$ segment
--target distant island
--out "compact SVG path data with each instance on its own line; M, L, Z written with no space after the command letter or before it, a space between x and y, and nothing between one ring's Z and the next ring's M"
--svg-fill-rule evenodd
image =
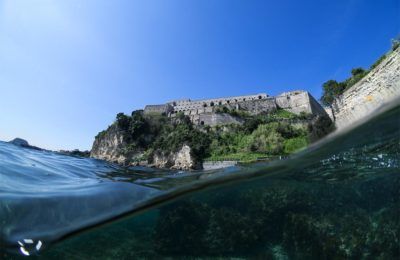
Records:
M353 69L351 77L343 82L330 80L323 84L322 106L306 91L289 91L273 97L263 93L253 95L197 100L186 99L173 101L157 105L148 105L142 110L133 111L130 116L119 112L114 123L96 136L90 153L91 157L125 165L141 165L162 168L185 169L201 169L203 161L227 161L250 162L282 156L286 156L305 147L333 131L335 128L343 128L355 122L383 104L400 95L400 66L399 41L395 40L390 51L377 60L368 70L360 68Z
M44 150L44 149L34 146L30 145L25 139L20 138L16 138L8 142L15 145L21 147L37 150Z
M50 151L39 147L30 145L27 140L20 138L14 138L14 139L8 142L17 146L25 148L30 149L41 151ZM65 155L79 157L89 157L90 155L90 151L80 151L79 149L75 149L70 151L69 150L51 151L53 152Z

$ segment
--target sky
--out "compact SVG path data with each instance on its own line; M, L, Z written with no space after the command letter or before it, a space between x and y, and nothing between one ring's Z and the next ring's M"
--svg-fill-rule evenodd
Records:
M290 1L254 0L106 0L0 0L0 140L8 141L16 137L27 139L31 144L53 150L78 148L82 150L90 149L96 134L112 123L118 112L130 113L134 110L143 108L147 104L158 104L185 98L198 99L261 93L273 95L292 90L307 90L318 100L321 95L321 85L329 79L344 80L353 67L368 67L378 58L390 49L390 40L400 34L400 0L317 0Z

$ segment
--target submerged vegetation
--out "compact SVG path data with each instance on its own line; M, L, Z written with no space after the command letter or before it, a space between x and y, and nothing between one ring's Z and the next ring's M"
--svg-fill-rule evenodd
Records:
M381 178L365 183L356 189L351 188L352 183L318 183L312 182L292 183L284 181L272 181L263 185L243 185L234 189L224 189L212 192L200 199L194 195L189 199L173 203L162 208L155 228L154 245L157 253L166 256L211 256L253 257L261 259L276 259L277 249L289 259L395 259L400 251L398 210L399 200L386 200L399 195L398 186L399 178L391 179ZM386 187L379 193L378 187ZM368 198L373 199L368 203Z

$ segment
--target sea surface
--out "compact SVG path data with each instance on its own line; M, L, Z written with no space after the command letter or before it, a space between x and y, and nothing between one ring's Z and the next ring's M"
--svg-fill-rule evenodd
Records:
M22 259L29 256L34 259L283 259L400 259L400 106L398 100L360 123L333 135L287 159L231 167L219 170L191 172L167 171L136 167L124 168L98 160L73 157L45 151L37 151L19 147L0 141L0 259Z

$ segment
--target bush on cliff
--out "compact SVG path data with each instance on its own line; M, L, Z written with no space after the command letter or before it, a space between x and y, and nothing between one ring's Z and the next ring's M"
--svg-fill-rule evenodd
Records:
M330 80L326 82L322 85L323 90L323 94L321 98L321 101L324 105L329 106L333 103L335 99L339 97L344 91L346 88L346 84L343 82L338 82L335 80Z
M360 67L351 70L351 76L345 80L341 82L337 82L336 80L329 80L322 85L323 93L320 99L321 103L326 106L332 106L334 100L342 95L346 90L350 88L358 82L368 74L372 70L376 68L387 56L383 55L373 64L371 65L369 69L364 69ZM398 37L392 40L392 47L391 52L395 51L400 45L400 35Z
M268 155L280 155L290 153L306 146L308 142L307 135L307 130L303 127L295 128L290 123L284 122L278 122L260 123L265 121L260 118L256 117L248 121L242 126L229 126L227 131L216 130L212 131L210 149L211 159L224 158L229 158L247 161L252 158L252 161L258 157L264 157ZM257 155L255 158L248 156L252 154ZM291 141L285 142L292 139L296 139Z
M263 114L253 116L248 114L244 115L244 125L231 125L212 127L195 127L191 122L189 118L182 113L177 114L175 118L169 118L164 115L145 115L142 110L135 111L129 116L119 113L114 124L123 135L126 143L123 152L128 155L137 151L145 152L150 155L157 150L165 154L174 153L180 150L184 144L188 145L191 149L192 156L199 161L201 161L206 158L234 158L241 161L252 161L260 157L288 154L306 146L308 142L307 137L307 129L304 127L295 127L291 124L291 120L307 120L303 114L299 116L289 112L279 110L267 115Z
M201 159L208 156L209 148L211 141L209 136L205 133L195 129L191 123L186 121L184 121L177 124L167 124L163 126L159 134L156 138L154 142L151 146L154 150L158 149L163 151L167 153L172 152L177 152L185 144L192 148L192 155L197 159Z

